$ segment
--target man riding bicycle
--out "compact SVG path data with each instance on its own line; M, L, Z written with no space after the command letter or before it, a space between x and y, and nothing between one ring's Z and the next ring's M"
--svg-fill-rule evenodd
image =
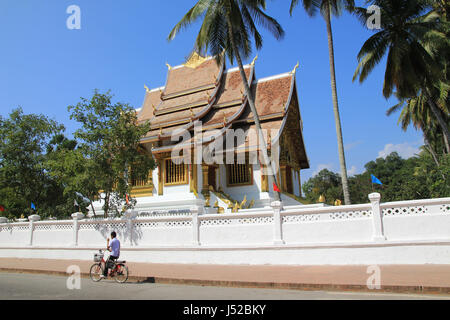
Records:
M111 239L112 237L111 243L109 237L107 240L107 248L111 253L109 258L108 261L106 261L103 275L101 275L101 278L106 278L108 274L108 270L110 267L110 263L118 259L120 255L120 242L116 237L116 232L112 231L114 232L111 232Z

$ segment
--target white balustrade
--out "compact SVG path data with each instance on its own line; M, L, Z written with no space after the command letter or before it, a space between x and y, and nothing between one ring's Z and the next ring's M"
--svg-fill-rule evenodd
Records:
M188 214L174 216L158 215L141 217L136 210L128 210L122 218L96 219L85 219L82 213L72 213L72 220L60 221L41 221L38 215L29 216L29 223L7 223L6 219L0 219L0 249L7 247L39 247L64 248L73 246L81 248L103 247L111 231L116 231L125 248L160 247L182 248L191 247L200 249L215 246L235 247L250 246L262 246L283 247L295 245L303 245L372 244L377 245L400 241L409 241L413 242L430 241L450 242L450 198L417 200L382 203L380 193L369 194L370 203L344 206L291 206L283 208L281 202L271 202L271 208L244 210L237 213L215 214L203 214L203 207L193 206Z

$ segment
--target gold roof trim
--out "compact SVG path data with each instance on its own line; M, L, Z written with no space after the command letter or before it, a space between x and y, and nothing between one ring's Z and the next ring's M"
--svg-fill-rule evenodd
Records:
M201 65L201 64L207 60L207 58L200 56L197 52L193 52L187 61L183 64L186 68L187 67L194 69Z

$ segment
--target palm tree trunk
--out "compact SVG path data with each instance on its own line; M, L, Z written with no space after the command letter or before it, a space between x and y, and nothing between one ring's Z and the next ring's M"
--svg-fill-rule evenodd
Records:
M346 164L345 160L343 140L341 124L339 112L336 81L335 71L333 39L331 23L331 15L329 3L327 0L325 11L325 18L327 27L328 41L329 52L330 68L331 84L333 104L338 145L339 158L340 164L342 185L343 189L344 199L345 204L347 205L351 204L349 191L348 186L348 182Z
M433 159L437 166L438 168L440 165L437 156L429 142L427 138L424 133L424 139L425 147L432 156Z
M237 61L239 68L244 87L245 93L247 97L250 108L253 114L254 119L258 134L259 145L263 155L264 161L268 170L268 175L271 176L276 185L280 186L277 182L276 177L273 171L272 165L267 153L267 148L260 123L258 114L255 106L254 99L250 89L246 75L244 70L242 61L233 36L233 31L231 18L228 13L227 18L228 26L228 30L233 51ZM274 201L281 201L279 192L274 190Z
M434 102L431 97L431 95L428 89L425 89L424 92L427 99L427 103L428 103L442 130L444 135L444 140L446 149L446 153L449 154L450 153L450 149L449 144L450 136L448 128L446 122L445 122L439 109Z

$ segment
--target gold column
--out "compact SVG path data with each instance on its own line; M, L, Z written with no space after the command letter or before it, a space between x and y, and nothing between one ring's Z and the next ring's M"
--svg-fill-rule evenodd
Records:
M208 176L208 170L209 166L206 164L202 164L202 172L203 182L202 189L202 193L207 194L209 195L209 191Z
M267 173L267 169L266 166L261 165L261 192L269 192L268 179Z
M164 167L164 161L162 160L158 160L158 195L163 195L163 185Z
M190 184L190 192L197 192L197 187L198 189L197 182L197 164L191 164L191 169L189 170L190 178L189 182Z

